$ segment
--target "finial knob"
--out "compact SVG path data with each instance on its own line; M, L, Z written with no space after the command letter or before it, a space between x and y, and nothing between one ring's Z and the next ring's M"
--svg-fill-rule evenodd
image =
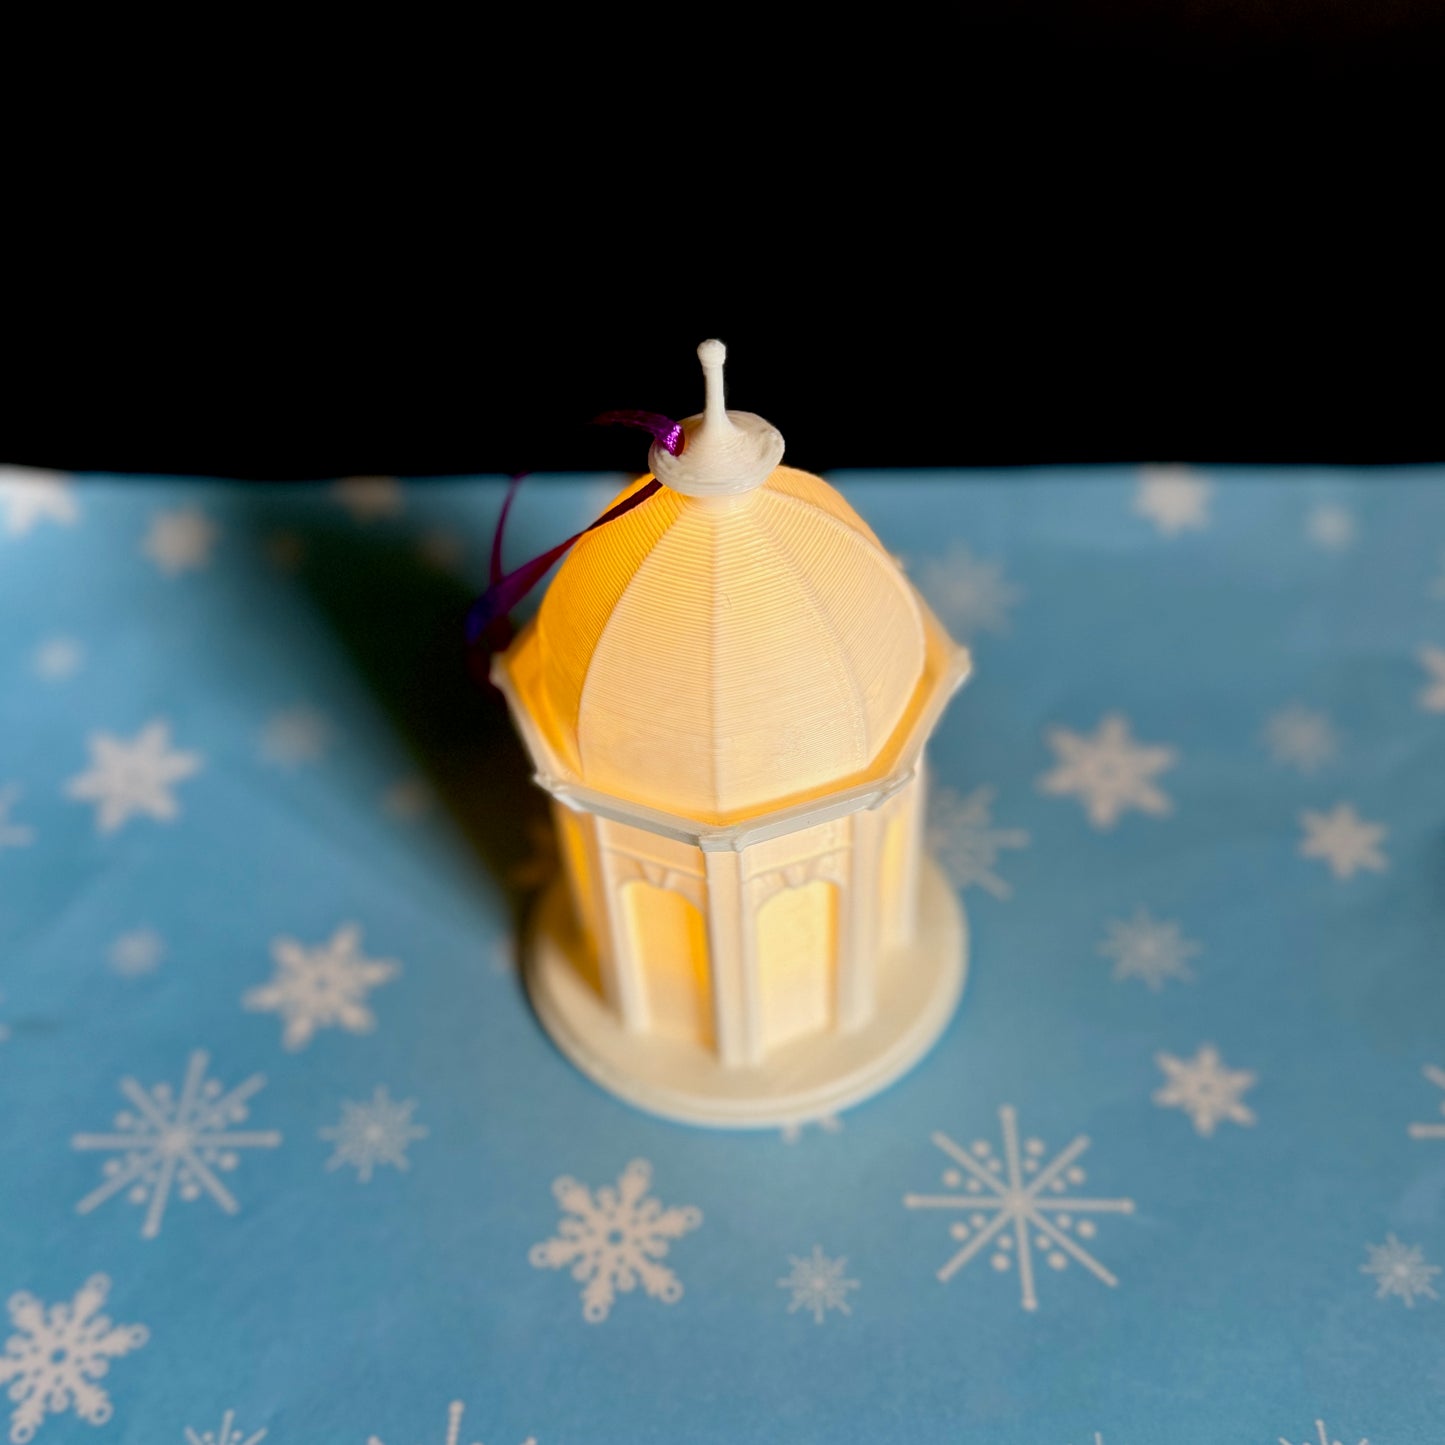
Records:
M750 413L727 411L725 406L723 368L728 349L719 339L706 339L696 350L704 371L705 410L682 423L688 441L681 455L674 456L657 443L651 449L648 461L655 476L671 489L695 496L726 496L747 492L762 484L782 460L783 437L768 422Z

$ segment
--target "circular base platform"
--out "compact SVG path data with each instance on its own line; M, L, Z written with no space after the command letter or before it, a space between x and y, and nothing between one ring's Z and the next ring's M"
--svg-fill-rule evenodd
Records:
M683 1040L627 1032L573 963L579 939L563 879L556 880L538 904L525 949L526 982L537 1015L560 1050L596 1083L644 1110L683 1122L714 1127L763 1128L810 1120L864 1100L897 1079L925 1054L949 1022L964 985L967 963L967 926L963 909L938 864L927 859L923 870L917 939L911 946L890 951L878 960L877 1009L869 1025L848 1034L823 1033L777 1048L760 1066L725 1068L709 1050Z

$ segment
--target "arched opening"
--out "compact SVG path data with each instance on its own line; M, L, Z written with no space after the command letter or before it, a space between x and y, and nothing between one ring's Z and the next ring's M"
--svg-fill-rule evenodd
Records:
M904 893L908 839L909 814L913 801L910 794L895 800L889 811L883 834L880 871L880 922L884 942L889 945L903 941L907 908Z
M757 914L758 961L764 1049L828 1027L832 1023L837 949L837 888L824 880L814 880L794 888L784 888L766 900Z
M698 909L681 893L655 886L641 879L623 884L621 904L638 969L642 977L648 1029L708 1046L714 1041L705 923Z

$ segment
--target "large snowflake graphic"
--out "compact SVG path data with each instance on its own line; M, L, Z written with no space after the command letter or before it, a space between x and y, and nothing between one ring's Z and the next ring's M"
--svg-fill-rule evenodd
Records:
M15 784L0 786L0 848L12 847L17 848L31 844L34 839L34 828L11 821L11 810L20 797L21 789Z
M464 1408L463 1401L452 1401L448 1409L447 1426L444 1445L459 1445L461 1425ZM368 1436L367 1445L385 1445L376 1435ZM528 1437L521 1445L537 1445L534 1437ZM480 1441L473 1444L480 1445Z
M1445 1122L1426 1123L1420 1122L1409 1124L1409 1136L1418 1139L1434 1138L1445 1139ZM1423 1070L1424 1076L1439 1087L1445 1090L1445 1068L1428 1064ZM1441 1099L1440 1111L1445 1115L1445 1099Z
M792 1296L788 1309L790 1314L804 1309L812 1312L817 1323L822 1324L827 1310L835 1309L847 1314L852 1313L846 1297L848 1292L859 1288L858 1281L845 1277L846 1258L831 1259L824 1255L820 1246L814 1245L811 1255L802 1257L789 1256L791 1269L788 1275L777 1281L778 1287L789 1290Z
M841 1132L844 1127L842 1119L834 1114L825 1114L815 1118L792 1121L781 1126L779 1131L782 1141L788 1145L797 1145L802 1138L804 1129L815 1126L822 1133L835 1134Z
M211 560L211 551L218 535L217 528L200 509L192 506L156 514L142 545L142 549L161 571L168 575L205 568Z
M975 558L966 546L956 543L945 557L929 561L920 573L920 588L963 641L970 641L981 632L1006 633L1009 626L1009 611L1023 596L1023 592L1004 577L1002 563Z
M299 706L271 715L263 730L261 740L261 755L266 762L285 769L321 760L331 746L334 734L332 726L324 714L310 706Z
M1360 1267L1361 1272L1374 1276L1377 1284L1376 1298L1383 1299L1393 1295L1400 1297L1407 1307L1413 1307L1416 1295L1433 1299L1439 1298L1430 1280L1442 1270L1426 1262L1421 1248L1403 1245L1393 1234L1389 1234L1384 1245L1366 1244L1368 1262Z
M591 1324L607 1319L617 1292L630 1292L640 1283L647 1294L670 1305L682 1297L684 1287L670 1268L661 1264L671 1241L698 1227L703 1217L697 1207L663 1207L647 1194L651 1179L651 1164L636 1159L627 1165L615 1188L605 1185L593 1191L565 1175L554 1182L553 1192L565 1214L554 1237L532 1247L528 1257L535 1268L570 1268L573 1278L582 1282L583 1317Z
M370 1102L342 1101L342 1118L337 1125L319 1130L319 1137L335 1142L335 1149L326 1166L330 1171L348 1165L357 1167L360 1182L368 1182L377 1165L388 1165L405 1172L410 1166L406 1151L412 1141L426 1137L428 1129L411 1122L416 1100L392 1101L385 1088L378 1086Z
M283 1044L291 1052L303 1048L320 1028L338 1026L356 1034L373 1030L377 1020L364 1000L371 989L396 977L400 966L393 960L365 958L360 951L361 929L353 923L340 926L329 942L309 948L288 937L279 938L271 945L277 973L269 983L250 990L242 998L244 1008L254 1011L274 1011L284 1019Z
M1315 1423L1317 1432L1317 1440L1302 1441L1298 1445L1342 1445L1338 1439L1331 1441L1323 1419L1317 1419ZM1281 1436L1279 1440L1279 1445L1292 1445L1289 1440ZM1362 1437L1357 1445L1369 1445L1369 1441Z
M79 509L69 478L57 473L6 466L0 468L0 508L5 511L7 533L12 536L23 536L30 532L37 522L48 521L66 526L73 525L79 516Z
M1419 659L1427 675L1427 686L1421 693L1419 699L1421 707L1428 711L1445 712L1445 648L1433 646L1423 646L1419 653Z
M1274 761L1305 774L1311 774L1334 758L1338 750L1338 742L1333 726L1326 715L1298 704L1293 704L1276 712L1267 720L1264 731L1264 740Z
M1183 531L1203 529L1209 525L1208 510L1212 489L1208 481L1185 466L1147 466L1142 468L1133 503L1134 512L1151 520L1161 535L1173 536Z
M928 845L942 860L954 882L961 889L978 885L1001 900L1009 897L1012 888L994 872L1001 849L1022 848L1029 844L1029 834L1024 830L994 828L992 818L993 788L980 786L963 799L947 788L936 789L929 801L928 820Z
M950 1194L905 1194L906 1208L952 1210L968 1216L950 1226L949 1235L963 1246L937 1271L939 1280L945 1282L987 1248L992 1248L991 1262L996 1271L1018 1270L1023 1309L1037 1309L1033 1250L1054 1270L1064 1270L1071 1259L1108 1286L1117 1286L1118 1280L1079 1241L1092 1240L1097 1230L1091 1215L1102 1213L1132 1214L1135 1202L1126 1198L1093 1198L1068 1194L1069 1188L1083 1183L1087 1175L1076 1163L1091 1142L1082 1134L1050 1161L1045 1162L1046 1146L1038 1139L1019 1140L1016 1111L1006 1104L999 1111L1003 1151L1002 1158L987 1141L978 1140L968 1150L940 1132L932 1135L932 1142L959 1167L945 1169L941 1177Z
M1185 960L1201 952L1201 945L1183 937L1179 923L1154 920L1145 909L1139 908L1131 921L1110 921L1108 936L1099 946L1100 953L1115 960L1112 976L1115 980L1139 978L1153 991L1159 991L1167 979L1191 980L1194 975Z
M265 1428L248 1435L234 1424L235 1415L233 1410L226 1410L218 1430L198 1432L188 1426L185 1431L186 1445L257 1445L269 1434Z
M85 659L85 649L79 641L67 636L57 635L48 638L39 644L32 655L32 668L36 675L48 681L59 681L72 676L82 665Z
M1173 803L1152 781L1155 775L1175 765L1178 752L1169 746L1143 744L1132 738L1129 720L1121 714L1105 715L1093 736L1080 735L1061 727L1051 729L1046 736L1057 757L1059 766L1039 779L1038 787L1045 792L1058 795L1077 794L1093 827L1111 829L1125 810L1134 808L1154 816L1171 812Z
M7 1398L14 1403L9 1439L16 1445L27 1445L47 1414L63 1414L73 1409L79 1419L98 1426L110 1420L114 1410L106 1390L96 1383L107 1374L111 1361L145 1345L149 1333L143 1325L115 1325L100 1311L110 1290L110 1279L96 1274L82 1286L70 1303L54 1303L47 1308L28 1292L16 1292L8 1302L9 1315L17 1332L8 1339L0 1357L0 1386L8 1383Z
M244 1131L235 1128L248 1117L248 1100L266 1084L258 1073L227 1092L218 1081L206 1078L209 1059L203 1050L192 1052L179 1094L164 1082L146 1090L131 1076L120 1080L120 1090L132 1107L115 1115L113 1133L75 1134L72 1143L77 1150L108 1152L101 1185L77 1204L77 1211L85 1215L122 1190L133 1204L148 1204L140 1235L148 1239L158 1235L173 1191L188 1203L207 1193L227 1214L237 1213L240 1205L218 1176L237 1168L240 1149L277 1147L282 1137L276 1130Z
M1229 1069L1223 1066L1218 1050L1212 1045L1204 1043L1190 1061L1162 1052L1156 1054L1156 1062L1166 1077L1166 1083L1151 1096L1158 1107L1178 1107L1189 1116L1198 1134L1210 1137L1222 1119L1244 1126L1255 1124L1256 1116L1242 1101L1242 1095L1256 1083L1256 1075L1251 1071Z
M1337 880L1346 880L1362 869L1380 872L1387 870L1388 862L1379 845L1388 831L1384 825L1365 822L1350 804L1339 804L1328 814L1305 810L1299 816L1305 835L1298 846L1302 857L1324 859Z
M165 954L165 941L153 928L140 928L118 936L113 942L108 954L109 967L122 977L133 978L153 972L158 968Z
M201 754L172 750L169 725L164 719L152 720L129 742L103 732L92 733L88 739L91 769L69 780L65 788L69 797L97 804L96 822L99 833L113 833L134 815L142 814L163 822L173 821L181 812L171 789L174 784L196 773L204 763Z

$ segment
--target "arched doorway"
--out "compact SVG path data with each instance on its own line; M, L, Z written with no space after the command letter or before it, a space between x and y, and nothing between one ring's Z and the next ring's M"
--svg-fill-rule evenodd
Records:
M782 888L765 901L757 913L758 962L764 1049L829 1027L833 1020L837 942L838 889L832 884L818 878L798 886Z
M680 893L637 879L623 884L621 902L636 963L642 979L649 1030L709 1046L713 1043L713 1024L705 923L698 909Z

